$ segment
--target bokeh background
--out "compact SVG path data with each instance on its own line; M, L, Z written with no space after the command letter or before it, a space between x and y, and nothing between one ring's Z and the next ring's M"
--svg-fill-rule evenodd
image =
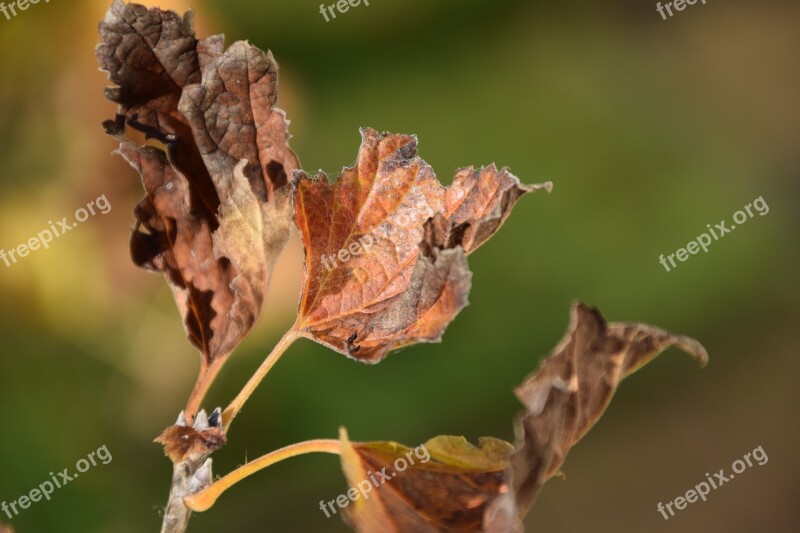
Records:
M528 531L797 532L800 480L798 408L800 160L800 8L796 2L709 1L663 22L652 1L376 0L325 23L316 0L194 1L199 35L221 32L272 50L281 65L281 104L292 120L293 145L306 169L335 172L355 159L360 126L419 135L421 153L447 184L458 167L498 162L528 182L554 181L556 191L523 199L501 232L469 260L475 275L470 305L449 328L442 344L407 348L374 367L357 364L306 340L295 345L254 395L214 462L218 475L274 448L309 438L334 437L342 424L355 440L396 440L414 446L437 434L513 438L512 417L520 409L511 392L563 335L575 297L599 307L610 320L640 320L697 337L708 347L712 363L704 370L673 349L623 384L603 420L570 454L564 468L567 478L549 481L528 519ZM164 279L133 268L127 245L140 185L99 125L115 111L101 93L106 82L95 63L96 26L109 0L74 0L35 4L12 20L0 20L0 248L10 249L103 193L114 207L10 268L0 265L0 500L12 501L105 443L114 457L12 520L17 532L157 532L170 478L170 465L151 439L175 419L191 388L200 359L186 339ZM230 490L211 511L194 517L190 531L348 531L338 518L327 519L317 506L347 489L336 457L308 456L274 466ZM279 264L268 305L256 331L230 360L205 403L208 408L228 402L292 321L296 307L303 253L295 237ZM767 465L751 469L666 523L655 504L671 500L760 444L769 456ZM771 208L668 274L657 261L761 195ZM189 0L164 0L161 7L187 9Z

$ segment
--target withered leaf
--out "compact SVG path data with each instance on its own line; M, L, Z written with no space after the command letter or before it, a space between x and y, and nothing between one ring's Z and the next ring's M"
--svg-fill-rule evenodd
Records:
M417 156L417 140L414 136L383 133L364 128L357 162L332 184L323 172L314 177L301 172L296 173L295 217L306 251L304 284L297 327L302 334L357 360L373 363L381 360L391 350L422 341L437 342L447 326L466 304L472 278L465 258L499 229L520 196L552 185L523 185L510 172L492 166L478 170L471 168L460 170L449 188L441 185L430 166Z
M184 91L179 106L180 111L190 122L199 148L207 167L217 181L224 177L230 181L233 168L243 159L249 162L243 170L257 196L263 200L272 200L278 191L288 184L288 176L299 164L294 153L287 148L289 137L285 112L275 107L278 95L277 65L270 51L266 53L248 43L240 41L233 44L222 55L218 51L203 61L202 72L202 83L188 86Z
M507 477L509 461L513 448L509 443L494 438L481 438L479 447L473 446L462 437L437 437L414 449L392 442L350 443L346 431L342 430L340 436L342 444L341 461L349 485L359 493L346 509L345 519L351 527L362 533L381 533L390 531L422 533L444 531L481 532L484 511L493 500L510 489Z
M187 422L182 412L176 424L166 429L153 441L163 445L165 454L174 464L187 463L198 464L214 451L222 447L226 442L226 437L221 429L219 414L215 411L210 420L202 409L190 427Z
M599 311L577 302L572 306L570 326L565 337L535 373L516 389L516 394L527 410L517 421L518 440L509 473L513 480L514 490L496 500L486 514L486 531L521 531L521 520L532 504L543 484L558 472L569 450L590 430L603 414L621 380L636 371L669 347L676 346L706 365L708 353L696 340L643 324L629 323L606 323Z
M107 98L119 104L119 112L123 118L144 131L149 131L164 140L168 134L177 134L180 129L186 127L186 120L177 113L177 105L184 86L199 82L201 77L197 51L198 42L193 32L193 15L190 11L182 17L172 11L164 11L135 4L127 4L120 0L115 0L99 26L101 41L96 50L101 69L107 71L110 81L116 85L105 90Z
M363 498L363 490L347 509L347 522L360 533L387 531L441 532L448 531L480 531L490 533L518 533L523 531L522 521L543 484L558 472L568 452L601 417L621 380L637 370L671 346L679 347L705 365L709 359L706 351L696 340L643 324L629 323L606 323L599 311L576 302L572 307L570 327L565 337L534 373L515 392L527 409L517 420L517 444L513 446L498 439L482 438L480 448L472 447L463 437L436 437L424 445L430 461L418 464L393 477L396 459L409 456L409 449L396 443L350 443L345 432L341 433L343 469L350 485L355 488L372 473L389 471L388 480L368 498Z
M173 291L190 340L203 354L199 389L250 331L261 310L274 261L287 241L291 222L291 191L287 178L298 165L297 158L288 147L288 123L283 112L277 108L277 66L271 55L240 41L225 50L222 35L199 40L194 37L191 12L185 15L114 1L100 27L101 42L97 49L98 60L115 86L106 90L107 97L119 105L116 120L105 122L106 131L120 140L119 153L140 173L146 194L135 210L136 222L131 241L133 262L144 268L164 273ZM167 147L141 146L126 137L126 125L164 143Z

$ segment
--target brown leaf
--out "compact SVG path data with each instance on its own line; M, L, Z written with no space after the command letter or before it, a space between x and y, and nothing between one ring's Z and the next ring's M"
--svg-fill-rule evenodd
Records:
M346 522L361 533L382 533L388 531L412 531L416 533L447 531L480 532L484 512L489 503L509 488L506 477L509 457L514 448L509 443L493 438L480 438L480 447L474 447L462 437L437 437L414 449L392 442L351 443L343 429L340 436L342 443L342 466L349 484L358 494L346 509Z
M115 86L106 89L106 97L119 104L119 113L137 126L150 128L153 133L162 137L166 134L176 134L178 128L187 123L177 112L177 105L184 86L194 83L199 83L201 75L197 51L198 42L194 36L192 11L182 17L172 11L164 11L135 4L127 4L120 0L115 0L99 26L101 41L96 50L101 69L107 72L110 80Z
M417 140L411 135L379 134L371 129L362 129L362 143L355 167L346 168L333 185L323 172L314 177L298 172L295 194L296 219L306 250L304 286L297 326L304 335L355 359L372 363L380 361L391 350L421 341L437 342L443 331L466 304L472 278L465 257L492 236L507 218L517 198L528 192L550 188L550 184L526 186L504 169L499 171L493 166L479 170L471 168L460 170L450 188L442 187L429 165L417 156Z
M188 457L207 455L222 447L226 440L224 435L218 428L213 428L200 432L190 427L172 426L164 430L154 441L163 445L165 454L175 463L186 461Z
M234 168L241 160L248 160L244 172L256 196L262 200L272 200L278 191L287 185L290 172L299 166L296 156L287 146L289 137L285 112L275 107L278 96L277 66L271 53L266 53L248 43L238 41L222 54L214 54L204 61L202 83L189 86L184 90L179 106L180 111L188 118L207 167L216 180L224 177L230 180Z
M235 43L225 52L222 35L199 41L194 37L191 12L186 15L115 1L100 26L101 42L97 49L98 61L116 86L106 90L107 97L119 104L116 120L105 123L107 131L120 140L120 153L141 175L146 194L135 210L136 222L131 241L131 252L136 265L166 274L191 341L204 354L199 386L206 384L226 358L251 329L262 308L273 264L288 238L291 221L291 188L287 186L287 176L299 165L288 145L288 124L282 111L275 107L277 96L277 66L271 56L244 42ZM153 146L140 146L125 137L127 125L165 143L165 151Z
M117 118L104 123L107 133L118 136L123 135L126 124L168 145L171 159L179 171L192 177L197 201L202 201L212 213L218 204L210 176L202 163L188 122L178 110L178 104L184 87L201 81L200 59L207 53L221 53L222 37L217 35L199 43L193 33L193 15L190 11L182 17L172 11L164 11L115 0L99 26L101 41L95 50L101 69L107 72L114 86L106 88L106 98L118 104Z
M226 438L220 427L220 414L215 411L211 418L211 424L205 412L201 411L194 422L193 426L189 426L182 412L176 424L166 429L153 441L163 445L165 454L176 465L183 463L198 464L214 451L222 447L226 442Z
M603 414L621 380L634 372L671 346L679 347L705 365L708 359L707 351L695 340L646 325L631 323L606 323L599 311L575 302L571 312L571 321L568 333L548 358L543 361L538 371L515 390L527 410L518 420L518 440L510 474L513 478L515 490L498 499L487 512L487 531L521 531L520 521L531 505L545 481L558 473L568 452L593 426Z

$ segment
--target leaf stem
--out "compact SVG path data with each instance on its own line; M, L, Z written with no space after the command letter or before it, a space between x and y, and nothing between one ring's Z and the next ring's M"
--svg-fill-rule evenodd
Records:
M187 405L184 411L187 420L192 421L209 389L213 383L224 363L226 358L222 357L217 359L209 365L204 362L202 363L198 377L193 390L187 402Z
M226 434L232 422L254 391L267 374L294 341L298 339L301 335L294 327L287 331L237 396L224 411L222 417L222 430Z
M341 451L340 441L335 439L318 439L290 445L267 454L244 465L233 471L198 493L185 497L184 502L189 509L198 512L203 512L209 509L225 491L240 481L259 471L284 460L297 456L312 453L326 453L339 455Z

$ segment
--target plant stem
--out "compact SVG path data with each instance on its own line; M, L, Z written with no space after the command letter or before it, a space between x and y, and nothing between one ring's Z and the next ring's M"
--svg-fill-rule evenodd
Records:
M199 374L193 390L188 400L184 413L187 420L191 422L198 411L203 400L209 389L222 367L227 357L221 357L213 361L211 365L206 365L205 360L201 365Z
M185 506L183 500L187 493L190 481L199 466L187 461L173 465L173 475L168 502L163 516L161 533L185 533L188 527L188 523L191 515L191 510Z
M340 454L340 441L333 439L318 439L290 445L267 454L240 467L217 481L205 489L185 498L184 502L189 509L198 512L207 511L225 491L240 481L259 471L284 460L297 456L312 453L319 453Z
M302 335L293 327L283 336L237 396L224 411L222 417L222 429L223 433L227 433L231 423L260 383L271 369L293 342Z
M174 465L173 477L168 504L166 508L162 525L162 533L185 533L191 513L184 501L188 494L193 478L210 453L195 456ZM300 335L294 326L280 340L239 394L223 413L223 421L222 432L226 432L232 421L269 371L288 348ZM226 358L220 358L208 365L202 364L195 386L190 396L184 413L187 420L191 424L207 392L220 370ZM303 445L295 445L298 450L292 453L292 447L285 448L289 453L284 458L316 450L311 449L304 451ZM217 484L211 486L198 494L204 494ZM265 465L251 471L253 472L270 465ZM282 460L277 454L275 462ZM338 454L338 441L330 441L336 444ZM229 484L237 483L238 478ZM217 499L218 495L213 498L212 503ZM313 448L314 440L309 443ZM228 479L235 472L223 479ZM227 485L220 492L225 491ZM275 455L283 450L278 450Z

